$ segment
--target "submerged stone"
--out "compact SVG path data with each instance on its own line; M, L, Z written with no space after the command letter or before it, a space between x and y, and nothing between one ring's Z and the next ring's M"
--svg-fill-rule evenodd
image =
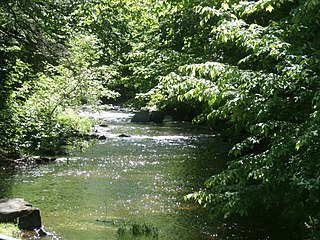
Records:
M119 137L126 138L131 136L126 134L125 134L121 134L117 136Z
M23 230L32 230L41 228L42 224L41 221L40 210L37 208L35 208L30 204L24 200L19 198L15 198L13 199L0 199L0 222L9 222L18 223L18 227Z

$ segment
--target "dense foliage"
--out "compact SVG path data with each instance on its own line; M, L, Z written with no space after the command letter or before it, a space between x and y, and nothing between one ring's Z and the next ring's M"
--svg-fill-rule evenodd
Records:
M197 56L197 63L180 65L179 69L162 78L158 85L148 93L152 103L164 109L173 104L186 103L201 109L202 113L193 121L209 123L213 127L222 121L229 130L237 136L237 140L230 152L232 159L227 170L210 178L203 190L189 195L185 198L194 200L210 209L211 216L221 215L244 215L259 211L274 211L289 223L314 229L319 226L320 215L318 197L320 188L319 155L319 105L320 9L320 1L281 1L248 2L238 1L208 1L190 9L188 4L184 12L191 11L188 28L180 38L180 50ZM185 21L186 16L178 15L178 19L166 29L171 42L176 42L175 36L169 34L176 28L177 22Z
M126 29L122 26L127 24L125 17L120 17L114 13L122 9L121 1L101 1L101 6L89 1L85 4L81 1L61 1L57 0L39 1L34 0L12 1L3 1L0 7L0 44L1 64L0 109L1 113L0 134L0 147L12 151L20 151L29 149L46 151L51 153L61 145L66 143L67 138L87 132L90 128L91 123L87 120L79 118L77 113L78 107L84 104L98 104L103 96L110 98L116 97L117 93L107 88L108 84L112 81L118 70L116 66L118 59L123 53L123 48L126 44ZM102 7L114 11L112 13L105 11ZM107 13L111 14L112 18L103 15ZM107 27L116 31L107 32ZM103 19L98 22L92 19ZM105 32L105 37L101 36Z
M181 111L194 117L194 123L206 123L212 128L226 129L232 146L230 153L231 160L228 169L209 178L203 190L186 196L209 208L211 216L247 215L257 210L274 212L291 224L316 230L319 226L320 213L318 196L320 192L319 150L320 90L320 0L262 0L258 1L220 0L193 1L189 0L139 0L104 0L98 1L26 0L16 1L4 0L0 7L0 148L12 151L31 149L51 149L64 143L68 137L89 132L90 121L78 117L77 112L82 104L98 104L103 97L112 98L122 94L124 100L138 95L134 104L143 104L170 112Z

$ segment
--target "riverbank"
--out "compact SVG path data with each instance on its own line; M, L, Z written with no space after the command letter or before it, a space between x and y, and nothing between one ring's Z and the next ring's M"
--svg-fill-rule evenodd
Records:
M0 161L12 161L21 157L19 154L13 151L11 152L4 150L0 148Z

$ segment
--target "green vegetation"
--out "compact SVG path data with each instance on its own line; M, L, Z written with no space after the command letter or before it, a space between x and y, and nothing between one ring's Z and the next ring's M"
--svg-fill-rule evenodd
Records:
M251 215L259 209L260 213L267 211L275 212L288 223L302 227L319 218L318 202L319 180L318 162L319 150L318 146L319 138L319 36L320 1L260 1L256 2L218 1L211 4L202 4L192 8L200 19L198 27L191 37L186 34L182 51L186 51L196 55L200 52L197 63L181 65L176 71L162 78L157 87L150 91L149 95L152 103L164 108L177 103L187 103L202 111L194 122L206 122L214 127L220 120L230 132L236 133L237 138L230 152L232 159L227 170L210 178L206 183L205 189L187 196L208 208L212 217L221 214L227 217L231 215ZM209 41L199 51L197 42Z
M21 236L21 232L16 225L8 223L1 223L0 226L0 234L4 234L3 235L15 238L20 238Z
M133 237L142 236L149 237L154 239L158 238L159 232L158 228L145 224L147 223L142 223L127 221L120 221L119 223L115 223L117 227L117 231L120 238L121 236L121 238L126 236L126 234L132 234Z
M230 152L229 168L207 180L204 190L188 195L185 199L193 199L208 208L211 218L221 214L226 217L252 215L258 208L261 213L272 212L288 224L315 232L319 229L320 213L319 207L320 177L319 165L320 103L320 0L263 0L259 1L217 0L196 1L110 0L95 1L27 0L16 1L4 0L0 7L0 148L10 152L17 152L57 148L76 135L83 135L90 130L90 120L78 118L77 112L83 104L98 105L102 99L120 97L133 106L147 105L169 112L187 109L194 119L194 123L205 123L218 130L227 130L233 146Z

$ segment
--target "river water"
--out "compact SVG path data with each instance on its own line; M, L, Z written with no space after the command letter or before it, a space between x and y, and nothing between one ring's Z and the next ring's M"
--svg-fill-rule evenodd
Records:
M104 135L107 139L90 142L89 146L81 151L74 151L67 157L59 157L56 162L1 171L0 197L18 197L23 198L41 210L42 221L46 231L52 232L53 236L46 237L46 239L87 239L168 239L172 240L233 239L247 239L237 233L221 230L223 226L222 222L209 223L204 211L195 204L183 200L184 195L197 190L202 187L205 180L214 173L221 171L226 165L226 154L227 148L219 136L215 135L204 127L196 127L186 123L179 123L167 122L161 125L149 124L136 124L130 123L131 113L116 111L110 111L89 115L103 122L102 126L97 127L99 132ZM119 234L118 229L125 226L127 222L144 224L154 229L154 234L134 234L129 230ZM119 137L120 134L126 134L130 137Z

